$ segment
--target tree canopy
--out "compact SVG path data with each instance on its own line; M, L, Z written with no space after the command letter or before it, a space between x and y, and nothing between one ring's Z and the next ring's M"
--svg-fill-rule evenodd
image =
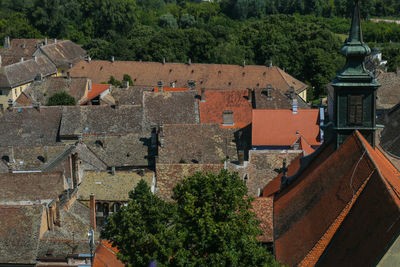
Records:
M108 222L102 232L102 237L112 241L120 250L118 257L124 262L137 266L147 266L152 260L156 260L159 266L273 266L278 264L267 250L257 241L256 236L261 234L255 215L251 210L251 198L245 198L247 189L242 180L238 178L237 174L231 174L223 170L217 174L205 174L197 173L190 177L185 179L174 188L173 202L166 202L151 193L146 183L142 180L131 194L129 203L118 212L108 217Z
M50 106L72 105L76 105L76 103L75 99L66 92L65 91L61 91L56 93L49 97L47 105Z

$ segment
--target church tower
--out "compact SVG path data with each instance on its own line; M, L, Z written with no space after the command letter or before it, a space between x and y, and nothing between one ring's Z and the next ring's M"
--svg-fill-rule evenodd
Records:
M376 113L376 91L380 85L375 78L373 74L366 70L363 59L371 53L370 47L363 43L361 25L359 1L355 0L355 6L349 35L341 49L341 53L346 57L346 63L343 69L338 73L336 78L331 82L334 89L334 120L336 135L336 148L343 144L347 137L351 135L354 130L359 130L360 132L373 147L375 147Z

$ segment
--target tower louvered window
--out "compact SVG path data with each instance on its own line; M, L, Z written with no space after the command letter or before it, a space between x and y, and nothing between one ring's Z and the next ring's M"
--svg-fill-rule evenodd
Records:
M360 95L350 95L348 99L348 120L349 124L356 125L362 125L363 123L363 97Z

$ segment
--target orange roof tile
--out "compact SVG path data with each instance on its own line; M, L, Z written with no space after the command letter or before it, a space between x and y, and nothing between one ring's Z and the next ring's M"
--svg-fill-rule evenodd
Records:
M88 94L87 99L86 99L81 103L84 104L88 101L91 100L96 97L100 95L100 94L110 88L110 84L92 84L92 87L90 91L88 91Z
M315 151L307 141L306 139L305 141L305 137L304 139L302 135L300 138L300 144L301 148L300 149L304 151L305 155L308 155L314 152Z
M273 214L273 198L271 197L258 197L260 198L256 198L252 203L253 209L257 217L255 218L260 221L259 228L261 230L263 234L262 235L257 237L259 241L264 242L273 242L272 218Z
M223 120L223 111L229 110L233 112L233 119L234 123L233 127L237 128L239 126L243 127L251 123L252 115L252 106L247 97L249 92L246 90L205 90L205 101L199 101L200 119L201 123L217 123L222 124Z
M93 263L93 267L124 267L125 265L120 261L117 258L118 249L114 247L112 247L112 243L108 241L102 240L100 244L96 247Z
M318 121L319 117L319 109L299 109L295 115L291 110L285 110L253 110L252 131L252 146L290 146L301 136L306 140L308 144L313 146L320 145L319 136L319 125Z

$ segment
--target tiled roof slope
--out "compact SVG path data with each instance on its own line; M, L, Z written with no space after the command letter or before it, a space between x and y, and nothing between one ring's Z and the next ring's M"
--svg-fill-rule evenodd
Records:
M84 78L70 78L70 79L63 77L50 77L42 81L37 81L33 83L27 88L24 90L24 94L33 101L31 105L37 102L41 103L42 105L46 105L50 97L54 94L61 91L65 91L75 99L78 104L80 102L87 92L88 79ZM20 104L19 98L15 101Z
M227 110L233 111L233 120L235 125L247 125L251 123L252 115L252 104L248 100L248 90L205 90L205 101L199 101L200 113L200 119L201 123L216 123L223 124L223 112Z
M123 80L123 74L127 74L131 76L136 86L155 87L160 79L166 86L174 81L176 88L188 88L188 80L196 81L196 88L217 89L242 89L264 87L269 84L285 93L293 85L296 92L299 93L308 87L305 84L284 73L279 67L271 67L251 65L247 65L244 67L236 65L212 64L201 64L167 63L163 64L157 62L111 61L102 61L92 60L89 62L85 61L81 61L74 66L70 71L73 77L87 77L91 79L96 83L107 82L112 75L118 80Z
M322 266L346 266L350 265L363 266L373 265L383 254L386 248L397 235L400 230L399 214L400 200L399 196L400 188L400 174L380 152L372 148L359 132L355 132L338 150L334 152L318 165L308 166L307 170L300 173L290 185L274 196L274 234L276 257L278 261L291 266L296 265L312 266L318 262ZM329 150L330 145L323 148Z
M33 267L36 262L37 252L40 235L40 231L44 209L43 205L25 206L10 206L0 205L0 264L32 264Z
M252 135L252 146L291 146L301 135L312 146L320 145L319 136L319 109L299 109L295 115L291 110L253 110Z
M26 61L20 62L0 68L0 88L13 88L17 86L22 85L34 81L38 74L42 74L44 77L49 76L57 72L55 65L48 59L44 56L37 56L36 59L31 59Z
M25 201L29 202L39 200L51 200L55 199L60 195L61 195L66 188L65 181L62 173L52 172L50 173L14 173L0 174L0 202L4 204L15 204L21 201Z
M400 158L400 103L390 111L383 116L383 123L386 125L381 133L380 144L385 151L398 158Z
M64 106L62 109L62 119L60 129L60 138L69 137L75 137L79 134L102 134L102 132L111 133L135 133L142 132L142 107L137 105L123 105L111 106L106 105L102 106Z
M156 149L151 147L151 133L130 133L132 134L116 135L111 135L109 134L105 136L99 135L89 135L83 137L83 141L93 153L109 167L116 166L114 167L144 166L148 166L151 152Z
M100 172L92 171L86 171L78 192L78 199L83 200L89 200L92 193L95 195L96 200L121 201L129 201L129 192L134 190L135 187L142 178L150 186L152 185L154 174L152 171L144 171L140 172L132 171L116 171L114 175L109 172L104 171Z
M196 100L197 91L175 92L152 92L144 91L143 93L144 125L156 125L160 122L166 124L190 124L199 123L199 111L197 99Z
M146 91L151 91L154 89L150 87L144 87L132 86L128 88L112 88L111 93L112 97L121 104L131 104L142 105L143 103L143 92Z
M0 146L34 146L53 145L57 144L58 138L58 131L61 119L61 107L45 107L41 106L39 110L35 108L13 108L12 111L5 111L0 118Z
M177 163L181 162L190 163L221 163L227 155L230 160L237 160L237 145L235 142L235 129L223 129L217 124L184 124L180 125L164 125L164 137L159 137L159 141L162 145L159 149L159 163Z
M10 42L10 48L0 48L0 54L2 57L2 66L7 66L19 62L22 56L26 60L31 58L35 51L42 45L44 45L44 39L12 39ZM46 41L50 44L54 43L54 39L49 39Z
M114 247L112 247L111 243L108 241L102 240L100 244L97 247L95 251L94 261L93 263L93 267L111 267L109 266L118 267L123 267L125 266L122 262L118 260L117 256L118 250Z
M32 170L39 170L49 162L53 160L64 151L66 147L62 145L57 146L47 146L47 161L45 161L46 152L44 146L30 147L16 146L11 148L9 147L0 147L0 156L4 161L4 158L8 157L13 170L21 171ZM14 163L12 158L14 155Z
M387 73L380 73L378 77L377 77L379 82L381 86L377 92L377 109L384 109L386 110L390 109L400 102L400 74L389 72Z
M256 198L252 203L253 209L257 217L255 218L260 221L259 228L262 232L262 235L257 237L260 242L273 242L273 228L272 224L273 214L273 197L258 197L260 198Z
M44 54L58 67L65 66L69 67L69 64L74 64L80 61L86 56L86 52L80 45L76 44L69 40L65 40L63 41L59 41L55 43L40 47L40 51Z

